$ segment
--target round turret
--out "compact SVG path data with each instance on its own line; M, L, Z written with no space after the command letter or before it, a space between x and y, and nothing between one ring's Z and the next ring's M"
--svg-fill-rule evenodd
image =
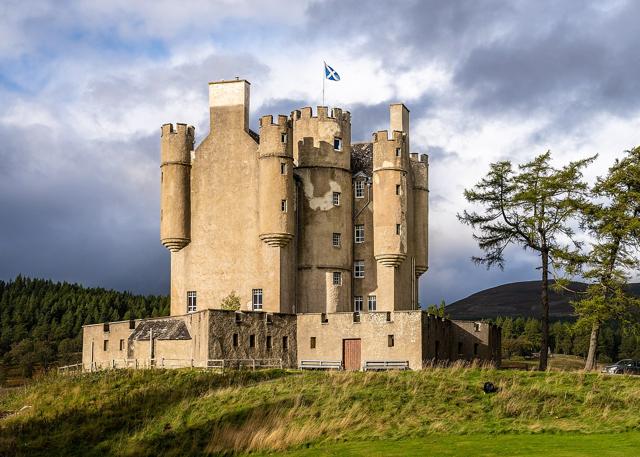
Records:
M423 154L419 160L412 160L411 163L413 171L414 183L413 188L414 194L414 212L415 268L416 276L420 276L428 270L428 171L428 156Z
M406 149L405 137L402 132L394 131L390 140L387 131L379 131L373 135L373 179L374 211L373 215L374 233L374 257L380 264L391 267L397 267L407 258L407 245L408 241L407 224L407 183L408 153Z
M263 116L260 120L259 169L259 219L260 239L270 246L279 247L286 246L294 236L295 211L292 146L291 139L291 123L286 116L279 116L275 124L272 116Z
M161 132L161 242L168 249L173 252L180 250L190 242L190 188L191 154L193 147L195 135L194 127L183 124L177 124L175 130L173 124L163 124Z

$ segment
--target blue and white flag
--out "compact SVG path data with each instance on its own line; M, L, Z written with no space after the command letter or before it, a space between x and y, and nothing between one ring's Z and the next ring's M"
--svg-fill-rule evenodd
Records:
M332 81L340 81L340 77L338 73L330 66L325 63L327 62L324 62L325 70L325 78Z

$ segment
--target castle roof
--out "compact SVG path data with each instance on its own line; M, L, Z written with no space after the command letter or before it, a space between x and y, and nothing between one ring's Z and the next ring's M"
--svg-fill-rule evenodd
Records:
M362 142L352 143L351 162L352 173L356 174L360 172L364 173L368 176L372 176L373 168L373 147L372 143Z
M141 322L130 336L130 339L135 340L149 340L150 338L151 331L153 331L153 338L159 340L190 340L191 337L184 321L176 319L165 319L161 320L146 320Z

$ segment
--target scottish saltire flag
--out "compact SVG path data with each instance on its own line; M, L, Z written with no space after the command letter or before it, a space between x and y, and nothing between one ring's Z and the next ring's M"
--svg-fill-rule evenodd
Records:
M325 70L325 78L329 80L336 81L340 81L340 77L338 73L330 66L325 63L327 62L324 62Z

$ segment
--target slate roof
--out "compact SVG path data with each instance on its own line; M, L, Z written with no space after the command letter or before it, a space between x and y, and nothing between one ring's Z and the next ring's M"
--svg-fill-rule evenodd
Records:
M352 173L355 174L362 172L368 176L372 176L373 160L373 147L372 143L352 143L351 162Z
M191 337L185 323L181 320L175 319L167 319L163 320L149 320L140 322L134 332L130 335L130 339L135 340L149 340L152 328L154 339L161 340L190 340Z

